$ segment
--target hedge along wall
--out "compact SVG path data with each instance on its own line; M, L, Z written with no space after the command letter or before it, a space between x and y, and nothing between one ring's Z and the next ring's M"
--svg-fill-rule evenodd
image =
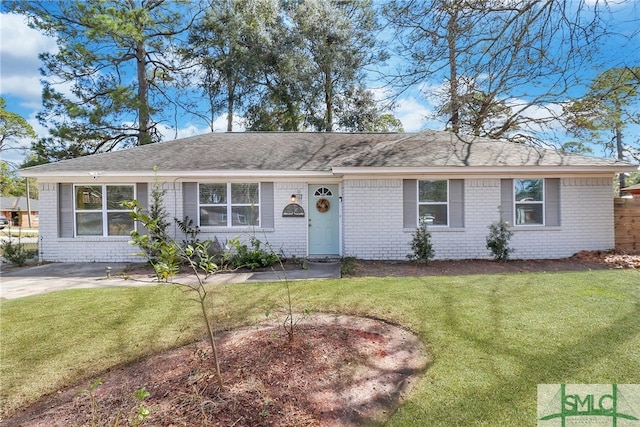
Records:
M640 198L637 197L632 199L628 198L615 198L614 203L615 233L615 240L616 250L628 253L640 253Z

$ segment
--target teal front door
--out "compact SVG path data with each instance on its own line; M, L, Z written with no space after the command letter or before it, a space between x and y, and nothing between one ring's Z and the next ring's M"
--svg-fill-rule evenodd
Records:
M310 256L334 256L339 255L339 186L336 184L315 184L308 187L308 223L309 227L308 242L308 251Z

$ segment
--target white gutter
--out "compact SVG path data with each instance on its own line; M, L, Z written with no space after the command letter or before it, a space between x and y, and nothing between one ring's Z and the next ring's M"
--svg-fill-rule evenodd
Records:
M575 176L601 174L613 174L625 172L634 172L640 170L637 165L613 164L612 165L574 166L497 166L413 167L335 167L330 171L303 171L245 170L241 169L231 170L194 170L167 171L159 170L156 174L152 171L76 171L42 172L23 170L17 172L22 176L36 178L43 182L63 182L67 180L74 182L81 180L97 180L101 178L105 178L110 180L129 181L133 179L147 180L179 178L183 180L198 179L224 178L247 179L253 178L296 179L328 179L347 175L352 176L367 177L424 175L435 176L450 176L501 177L543 175L552 175Z
M75 171L43 172L39 173L35 171L22 170L17 172L24 177L33 177L45 181L50 181L54 180L58 181L62 178L80 178L95 179L104 178L126 179L135 178L177 178L192 179L217 177L234 178L253 178L257 177L264 178L326 178L335 176L331 171L275 171L253 170L236 170L172 171L159 170L156 174L152 171L102 171L98 170L86 171Z
M567 166L508 166L504 167L496 166L491 166L487 167L477 166L439 167L333 167L334 174L345 175L394 175L398 176L415 175L441 175L445 176L458 175L491 176L497 176L543 174L577 174L584 175L588 174L632 172L640 170L640 166L620 164L622 165Z

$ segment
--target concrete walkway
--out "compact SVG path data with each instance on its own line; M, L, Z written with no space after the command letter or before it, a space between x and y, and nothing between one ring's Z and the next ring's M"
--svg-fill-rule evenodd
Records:
M6 264L0 265L0 299L11 299L69 289L106 287L139 286L158 285L154 275L144 274L132 274L131 269L137 264L121 263L53 263L33 267L15 268L7 268ZM222 273L211 276L206 282L214 284L251 282L267 282L289 280L306 280L336 278L341 278L341 264L338 260L334 262L305 262L304 268L298 268L286 271L269 271L238 273ZM173 281L179 283L197 283L194 276L181 275Z

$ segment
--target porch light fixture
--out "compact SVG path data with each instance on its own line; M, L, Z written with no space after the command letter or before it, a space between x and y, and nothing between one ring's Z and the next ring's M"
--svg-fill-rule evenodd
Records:
M302 199L302 195L298 193L299 194L292 194L290 198L290 202L293 203L297 203L301 201Z

